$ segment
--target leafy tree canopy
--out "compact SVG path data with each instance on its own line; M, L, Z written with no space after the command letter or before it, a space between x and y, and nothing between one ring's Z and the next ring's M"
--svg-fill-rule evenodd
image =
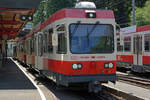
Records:
M43 0L39 5L39 6L34 16L34 20L33 21L34 25L35 25L40 22L43 22L45 20L54 13L59 10L65 8L69 8L74 7L75 3L78 1L90 1L95 3L98 9L109 9L114 11L115 16L117 23L121 25L121 27L129 26L132 20L132 14L131 16L132 8L132 0ZM150 0L135 0L135 4L137 8L136 9L136 23L141 25L148 24L147 21L148 20L150 15L148 13L150 9L149 8L150 6L147 6L150 4ZM146 1L146 6L145 4ZM144 14L143 12L144 10ZM144 6L146 7L143 7ZM145 15L142 15L143 14Z
M135 22L137 26L141 26L150 24L150 13L149 15L150 9L150 5L149 7L150 3L150 0L147 0L147 1L144 7L140 8L136 7L135 14ZM130 16L131 22L132 20L132 12Z

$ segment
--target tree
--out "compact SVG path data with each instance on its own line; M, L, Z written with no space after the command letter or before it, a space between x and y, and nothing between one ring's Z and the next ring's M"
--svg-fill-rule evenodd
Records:
M38 8L34 16L34 19L33 22L35 26L37 23L45 21L47 18L57 11L64 8L73 7L74 3L75 5L76 0L47 0L43 1L40 3Z
M150 14L149 16L150 9L150 5L149 7L150 3L150 0L147 0L147 1L144 7L140 8L136 7L135 12L135 22L137 26L141 26L150 24ZM132 20L132 11L130 16L131 22Z
M98 9L109 9L114 11L115 16L117 23L121 25L121 27L129 26L131 21L132 21L131 17L132 5L132 0L45 0L40 3L39 8L38 8L36 13L35 14L33 23L36 24L41 21L44 21L45 20L55 12L63 8L73 7L75 5L76 1L90 1L95 3ZM140 8L144 6L145 6L145 2L150 0L135 0L135 4L137 8L138 7ZM138 20L144 18L139 18L142 16L139 16ZM142 23L146 23L144 22L142 21Z

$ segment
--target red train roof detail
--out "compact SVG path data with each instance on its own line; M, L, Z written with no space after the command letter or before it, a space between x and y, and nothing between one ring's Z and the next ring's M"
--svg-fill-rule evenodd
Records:
M147 25L143 26L137 27L136 32L149 31L150 31L150 25Z
M50 24L55 21L60 19L67 18L86 18L86 15L85 10L87 9L63 9L59 11L58 11L50 17L44 22L41 24L41 29L42 29L48 25L49 24ZM101 18L110 19L114 19L114 15L113 11L109 10L93 10L96 11L96 18Z

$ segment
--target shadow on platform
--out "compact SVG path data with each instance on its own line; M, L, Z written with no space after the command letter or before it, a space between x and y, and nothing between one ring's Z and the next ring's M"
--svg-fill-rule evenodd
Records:
M5 65L0 68L0 90L12 90L27 89L36 89L36 88L32 83L24 74L11 59L7 59L6 63L5 64Z

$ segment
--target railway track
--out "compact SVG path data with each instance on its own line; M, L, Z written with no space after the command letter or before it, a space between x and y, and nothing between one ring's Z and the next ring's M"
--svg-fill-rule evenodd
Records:
M57 88L55 83L54 83L50 80L45 77L39 77L38 73L32 69L26 68L26 72L29 73L34 76L35 79L34 80L37 84L38 85L43 85L47 90L42 89L44 90L44 93L47 92L51 91L55 96L56 94L58 99L61 98L61 100L66 100L66 96L68 98L68 94L73 95L73 98L77 98L72 100L126 100L122 98L124 97L121 97L121 95L117 95L109 91L104 88L102 89L104 90L96 94L92 93L88 93L88 91L87 90L83 91L75 91L71 89L61 88L57 87L59 88ZM47 99L49 95L46 95ZM69 96L70 99L72 97L70 96Z
M118 76L118 81L119 81L127 83L134 85L139 86L143 88L150 89L150 80L149 79L145 79L143 78L137 77L130 75L125 75L120 74L116 75Z

